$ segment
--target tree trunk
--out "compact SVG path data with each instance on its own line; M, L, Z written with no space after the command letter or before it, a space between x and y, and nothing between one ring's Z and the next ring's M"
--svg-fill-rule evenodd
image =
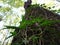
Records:
M37 22L31 25L29 25L27 26L27 32L26 32L26 28L21 30L20 33L18 35L14 37L14 38L11 45L57 45L60 44L60 23L58 22L54 24L52 23L52 25L51 26L42 26L40 27L40 25L41 23L45 21L42 21L40 24L39 22ZM30 8L29 7L27 9L25 9L26 10L25 17L23 18L28 21L28 20L32 20L33 18L37 18L37 17L43 18L44 20L53 20L54 21L54 20L57 21L57 20L60 20L60 16L59 15L48 10L43 8L43 7L39 7L40 6L32 5ZM24 38L27 38L27 40L24 40ZM26 41L27 43L24 43L24 41ZM42 34L41 34L41 31L42 31ZM25 35L25 32L26 32L26 35ZM36 6L35 8L34 6ZM32 18L30 16L32 16ZM34 43L33 43L34 40ZM28 36L26 37L26 36ZM41 37L41 36L43 36ZM22 20L23 21L23 20Z

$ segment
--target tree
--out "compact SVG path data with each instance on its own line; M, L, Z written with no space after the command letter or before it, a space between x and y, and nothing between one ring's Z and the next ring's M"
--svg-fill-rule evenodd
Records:
M59 15L44 8L39 5L31 5L25 9L26 13L25 12L25 17L24 15L20 26L16 27L12 26L7 26L7 28L10 28L15 29L16 34L14 34L14 38L11 45L59 45L60 43L59 39L60 41L60 35L59 37L60 33L60 16Z

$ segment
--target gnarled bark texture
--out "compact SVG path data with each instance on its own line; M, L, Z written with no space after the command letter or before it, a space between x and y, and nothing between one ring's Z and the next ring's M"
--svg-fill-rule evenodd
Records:
M55 24L51 23L53 24L49 26L48 24L48 26L44 25L45 26L40 26L41 23L45 21L44 20L54 20L52 21L56 20L54 21L60 20L60 16L59 15L48 10L38 6L35 7L34 5L32 6L29 8L29 6L26 10L26 13L24 17L24 19L28 21L29 20L31 20L38 17L42 18L43 20L42 22L35 22L34 24L26 26L26 28L21 30L17 36L15 36L13 40L11 45L59 45L60 43L60 23L59 22L53 23ZM33 18L30 17L31 15L32 17ZM40 21L41 21L41 20L40 19Z

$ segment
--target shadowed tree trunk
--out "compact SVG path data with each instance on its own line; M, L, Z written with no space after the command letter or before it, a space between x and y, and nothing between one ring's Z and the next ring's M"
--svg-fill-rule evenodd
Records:
M40 20L30 25L27 25L26 28L20 29L20 31L18 35L14 37L14 38L11 45L59 45L60 43L60 23L58 22L53 22L55 23L52 22L51 26L50 24L46 26L47 25L41 25L46 19L46 22L44 24L48 22L47 20L54 21L60 20L60 16L59 15L48 10L43 8L43 7L38 6L34 5L31 5L26 8L25 9L26 13L25 14L24 19L28 21L30 20L30 21L38 17L38 18L42 18L42 21ZM23 20L22 19L22 21L23 21ZM42 22L39 22L40 21ZM17 29L16 28L16 30L17 30Z

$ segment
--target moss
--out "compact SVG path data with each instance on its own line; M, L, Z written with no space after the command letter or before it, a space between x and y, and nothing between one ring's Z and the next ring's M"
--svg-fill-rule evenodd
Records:
M21 25L19 27L20 31L18 35L14 37L12 44L17 43L19 43L15 45L20 45L20 44L23 45L40 45L42 43L44 45L56 45L60 44L59 39L60 41L59 37L60 39L60 16L56 16L58 15L48 10L43 8L38 5L32 5L26 9L26 12L25 17L24 15L21 23L20 21ZM22 43L23 44L21 44L21 43Z

